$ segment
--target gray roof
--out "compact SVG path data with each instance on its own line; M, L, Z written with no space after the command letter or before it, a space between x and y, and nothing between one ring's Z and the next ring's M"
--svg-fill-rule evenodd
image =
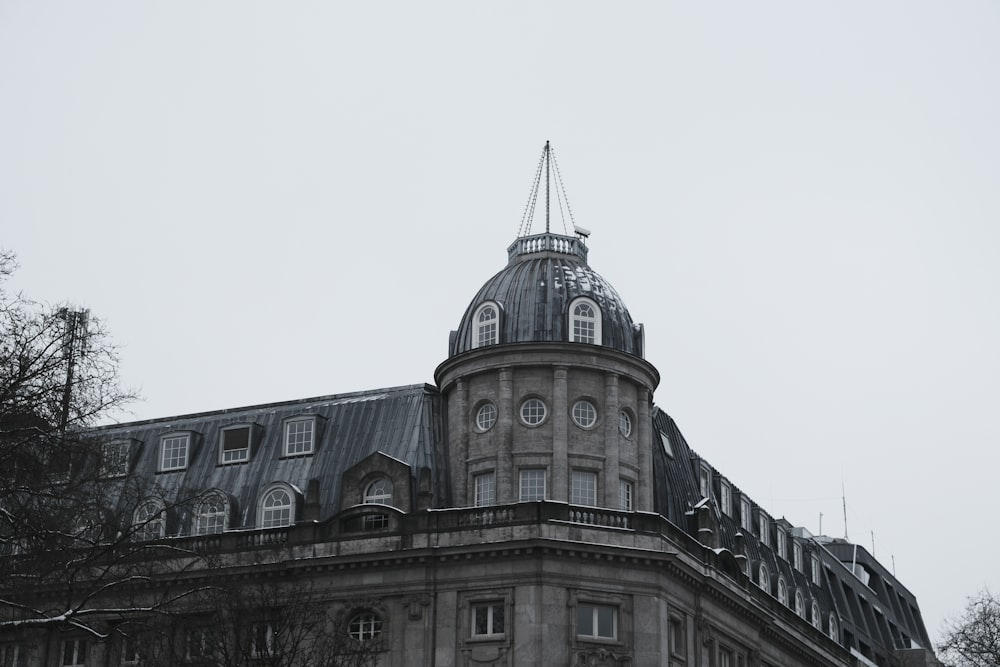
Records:
M437 390L427 384L320 397L137 422L99 428L95 432L103 442L130 440L130 479L143 479L167 504L211 489L224 492L235 505L231 528L254 527L257 501L269 485L284 482L305 495L311 480L318 480L319 520L327 519L339 512L342 473L372 454L381 452L410 466L415 489L421 470L426 468L436 483L442 473L435 458ZM316 416L315 450L311 455L283 457L284 421L293 417ZM249 460L243 463L219 463L221 431L227 426L252 424L253 435ZM162 436L177 432L191 433L191 451L186 469L160 473L160 444Z
M511 247L509 264L485 283L472 300L465 312L457 331L453 333L449 356L472 350L475 327L472 321L476 308L488 301L496 302L501 308L499 344L530 342L568 341L568 309L572 300L578 297L589 297L599 306L602 316L602 345L641 357L641 335L621 298L612 286L587 264L585 247L579 239L551 234L520 238Z

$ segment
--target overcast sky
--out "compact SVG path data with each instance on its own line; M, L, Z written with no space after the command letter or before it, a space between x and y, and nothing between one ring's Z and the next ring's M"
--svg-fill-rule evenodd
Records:
M993 2L453 2L0 2L0 244L20 256L12 286L46 302L72 301L104 319L121 347L123 376L146 396L131 417L146 418L429 381L470 298L506 261L506 247L516 236L542 145L552 139L577 224L592 229L590 264L614 285L647 335L647 357L663 375L655 402L675 418L692 446L775 516L833 536L844 536L843 488L849 537L867 547L918 596L931 637L984 584L1000 593L997 484L1000 388L1000 268L1000 4Z

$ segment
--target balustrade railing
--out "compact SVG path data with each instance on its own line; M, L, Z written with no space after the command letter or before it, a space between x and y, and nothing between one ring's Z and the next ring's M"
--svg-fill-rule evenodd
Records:
M543 252L549 252L574 255L586 261L588 250L581 239L548 233L523 237L515 240L508 249L509 260L521 255Z

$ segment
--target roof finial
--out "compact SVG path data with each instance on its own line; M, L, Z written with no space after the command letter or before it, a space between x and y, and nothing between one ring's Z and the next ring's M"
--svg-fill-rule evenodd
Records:
M551 234L551 191L554 184L556 191L556 202L559 206L559 211L563 224L563 234L568 235L566 220L567 215L573 228L579 234L579 228L574 223L565 188L550 141L546 141L539 160L532 186L518 233L518 237L530 235L538 196L541 188L541 178L543 170L545 174L545 234ZM585 230L580 238L584 238L590 233ZM563 206L565 202L565 211Z

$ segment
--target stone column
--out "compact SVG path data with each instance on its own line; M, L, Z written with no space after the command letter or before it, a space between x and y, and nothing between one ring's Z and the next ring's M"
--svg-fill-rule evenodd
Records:
M643 387L638 391L637 416L637 444L639 476L637 493L638 497L636 509L640 511L649 512L653 511L653 480L651 455L653 443L653 437L650 406L651 400L650 393L647 388Z
M496 472L496 492L498 504L514 502L513 491L513 461L512 448L514 412L516 408L513 404L513 386L512 371L508 366L498 370L498 383L499 387L498 398L498 417L499 437Z
M455 496L453 500L454 504L460 507L472 505L472 499L468 497L468 484L469 428L470 417L468 407L468 386L464 379L459 378L456 383L453 410L449 410L447 421L451 427L450 438L450 446L454 448L453 460L457 463L457 469L452 472Z
M553 438L552 449L552 490L550 499L569 502L568 425L568 389L567 384L568 368L564 366L555 366L553 372L553 381L552 414L551 413Z
M620 505L619 447L620 443L618 430L620 406L619 389L619 378L616 373L608 372L605 376L604 415L603 426L605 446L604 485L604 507L618 509Z

